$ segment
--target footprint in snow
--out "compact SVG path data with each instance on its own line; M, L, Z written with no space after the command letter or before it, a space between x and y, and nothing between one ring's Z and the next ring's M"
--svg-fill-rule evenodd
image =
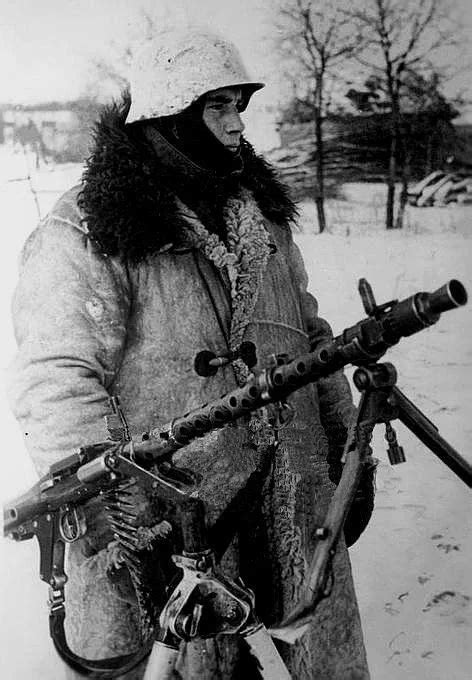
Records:
M422 612L433 612L442 617L454 617L453 622L459 625L468 623L472 626L471 597L454 591L446 590L432 597L423 609Z
M435 575L431 574L427 574L425 571L424 573L418 576L417 579L420 584L423 585L429 581Z
M460 551L460 545L456 544L446 543L438 543L436 546L438 549L443 551L447 554L452 551Z

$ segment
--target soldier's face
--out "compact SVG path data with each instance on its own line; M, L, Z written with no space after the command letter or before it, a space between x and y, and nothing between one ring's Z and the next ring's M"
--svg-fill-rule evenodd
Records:
M237 88L228 87L230 88L223 88L210 92L206 95L203 113L203 121L216 138L228 149L234 152L238 151L241 139L241 135L245 127L240 116L240 112L243 101L241 90Z

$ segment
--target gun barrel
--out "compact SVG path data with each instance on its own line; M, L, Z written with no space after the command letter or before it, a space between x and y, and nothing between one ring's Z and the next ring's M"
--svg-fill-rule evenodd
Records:
M352 327L344 331L337 341L338 348L344 353L349 349L349 362L354 364L360 360L376 358L380 358L390 347L398 343L401 338L410 336L437 322L443 312L465 305L467 301L467 293L462 283L457 280L452 279L434 292L419 292L405 299L388 304L388 309L377 314L375 318L371 316ZM359 348L364 350L367 354L364 358L359 354ZM352 345L353 340L357 340L358 345Z
M467 293L464 287L460 281L453 279L429 295L428 299L428 303L433 313L441 313L466 304L467 302Z

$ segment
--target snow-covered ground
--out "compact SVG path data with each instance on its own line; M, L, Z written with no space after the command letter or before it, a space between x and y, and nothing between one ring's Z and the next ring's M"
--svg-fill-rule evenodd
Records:
M375 437L375 454L380 458L375 514L367 530L351 553L354 573L373 680L469 680L472 676L472 587L470 582L472 497L464 484L400 424L396 428L408 459L404 465L389 466L380 426ZM383 188L379 185L345 185L346 199L329 202L331 234L314 235L314 207L308 203L302 206L302 230L296 237L306 261L311 290L319 300L320 314L330 320L336 333L364 316L357 290L357 280L363 275L370 281L379 302L408 296L419 290L433 290L452 278L459 278L471 291L472 207L410 209L405 231L386 233L382 227ZM472 342L472 305L446 313L437 325L404 341L390 352L387 359L395 363L399 373L399 386L435 422L444 437L471 462ZM37 543L0 541L1 561L0 677L4 680L59 680L63 677L47 633L47 586L39 581ZM0 313L4 320L0 363L3 372L15 351L8 307L16 278L16 261L23 242L37 220L38 212L33 188L43 215L61 191L74 183L80 174L79 166L63 166L34 175L30 183L24 157L10 155L0 146L0 201L3 220L3 256ZM1 459L0 498L6 500L25 490L36 478L2 392L1 399L3 455Z

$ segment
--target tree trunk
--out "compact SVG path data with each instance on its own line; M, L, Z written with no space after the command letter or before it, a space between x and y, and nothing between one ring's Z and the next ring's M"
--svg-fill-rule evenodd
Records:
M424 172L426 176L432 172L433 162L433 134L428 135L427 142L426 155L425 170Z
M401 121L401 113L398 111L398 120L397 155L398 163L401 168L401 191L399 201L398 210L395 223L395 228L400 229L404 226L403 222L405 210L407 204L408 194L408 185L410 177L410 165L411 153L408 144L408 137L412 139L411 131L408 127L405 131L405 121Z
M389 78L389 92L391 104L391 137L389 163L389 169L387 185L386 222L386 229L393 229L397 226L394 221L395 199L395 186L398 163L398 155L401 143L400 124L400 117L398 93L390 75Z
M408 186L410 175L410 152L404 147L402 157L402 185L397 216L395 226L396 228L401 229L404 225L403 221L408 198Z
M395 190L396 168L396 156L397 140L396 133L392 128L391 135L389 163L389 169L387 181L386 221L386 229L394 229L394 212Z
M316 165L316 187L317 189L315 201L316 205L319 229L319 233L323 233L326 229L326 220L324 206L324 201L325 197L324 190L324 151L323 138L322 117L321 108L316 107L315 112L315 134L317 154Z

